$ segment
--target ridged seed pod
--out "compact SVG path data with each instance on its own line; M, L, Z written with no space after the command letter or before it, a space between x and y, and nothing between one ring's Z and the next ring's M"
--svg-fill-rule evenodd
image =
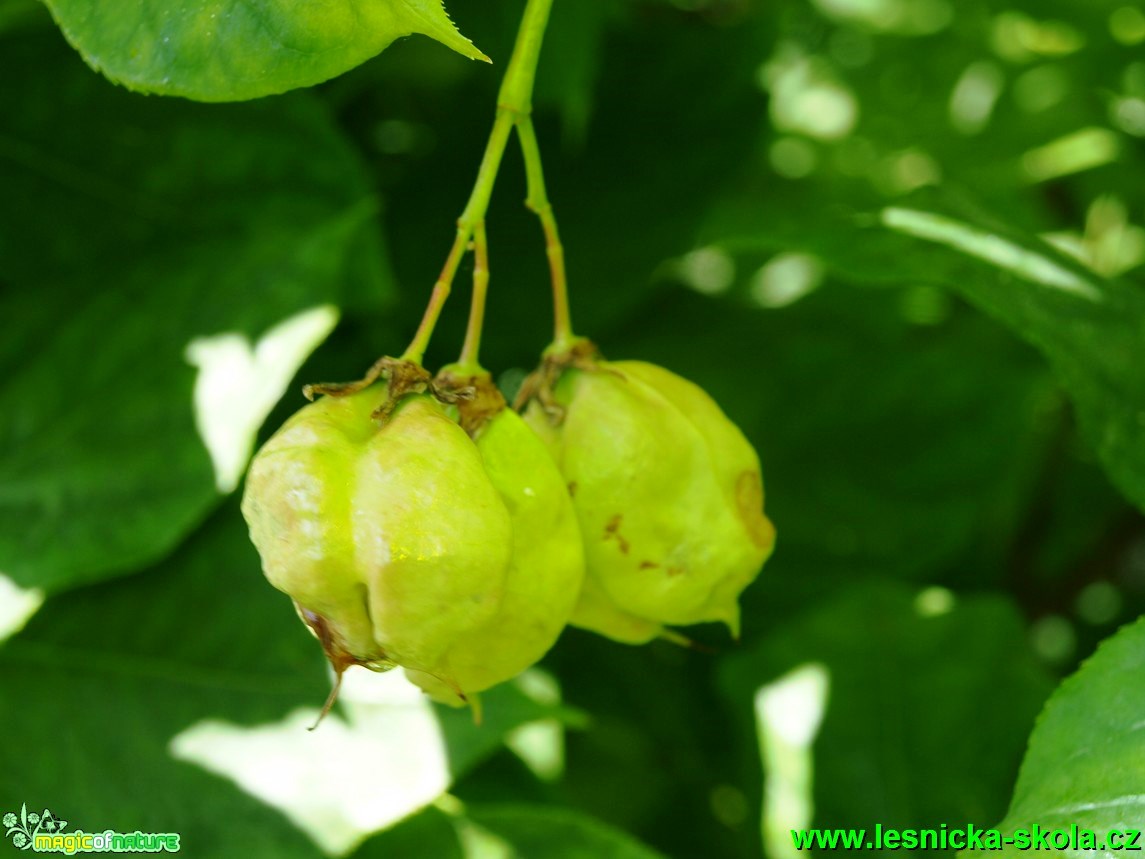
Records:
M579 360L559 368L544 399L531 400L524 419L544 440L567 481L584 539L587 577L572 623L627 643L643 643L663 633L665 626L720 621L739 636L739 594L753 581L773 549L775 532L763 509L763 485L758 457L748 440L701 388L661 367L638 361Z

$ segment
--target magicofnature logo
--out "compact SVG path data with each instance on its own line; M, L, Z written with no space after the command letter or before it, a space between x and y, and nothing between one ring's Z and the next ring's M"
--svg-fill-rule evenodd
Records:
M99 833L87 833L81 830L65 832L68 822L45 808L42 813L28 812L25 802L19 812L6 812L1 819L6 835L18 849L42 853L62 853L67 854L102 852L128 853L137 852L178 852L180 848L180 835L176 833L146 833L142 832L122 833L110 829Z
M26 803L21 806L19 815L13 812L5 813L1 821L6 831L5 836L11 838L13 845L23 850L31 849L35 836L40 832L53 835L63 832L67 825L67 821L58 818L45 808L42 814L28 813Z

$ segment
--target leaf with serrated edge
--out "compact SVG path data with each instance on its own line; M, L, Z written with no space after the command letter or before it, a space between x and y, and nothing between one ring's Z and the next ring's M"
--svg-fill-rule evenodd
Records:
M470 59L489 60L455 28L440 0L327 0L321 3L292 0L203 0L191 4L149 0L126 4L115 0L45 0L61 29L90 65L117 83L138 91L213 102L246 100L313 85L337 76L375 56L398 38L418 33L427 35Z
M1106 640L1076 674L1064 681L1047 704L1031 736L1008 814L998 827L1007 837L1020 829L1031 830L1036 823L1043 831L1090 829L1096 834L1096 851L1066 849L1054 854L1063 856L1116 857L1126 854L1102 847L1110 830L1145 830L1145 686L1139 681L1145 668L1145 617ZM991 855L1014 856L1028 855L1014 845L1006 845L1001 854L993 850Z

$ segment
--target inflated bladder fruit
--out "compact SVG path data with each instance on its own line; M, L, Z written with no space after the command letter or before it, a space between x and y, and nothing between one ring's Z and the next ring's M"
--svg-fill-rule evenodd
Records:
M387 395L379 384L344 396L326 396L300 410L257 452L248 475L242 508L269 582L292 597L301 616L319 638L337 674L355 663L380 671L398 665L429 674L460 695L464 679L450 661L457 656L457 644L493 619L501 608L514 545L512 516L478 448L435 398L425 393L403 397L383 421L370 414Z
M568 483L585 544L586 582L570 622L623 642L642 643L664 633L664 626L716 621L725 623L737 637L739 628L738 595L754 580L774 546L775 530L763 511L763 487L758 457L747 439L702 389L663 368L640 361L605 362L585 340L569 351L550 355L524 388L525 420L545 442Z
M401 665L413 681L439 700L459 705L475 693L519 674L547 652L569 619L583 576L583 554L575 516L561 477L542 444L515 413L491 401L489 391L474 385L425 386L431 393L402 396L394 407L387 406L383 387L347 386L296 413L267 443L253 460L242 507L269 582L292 597L303 619L317 635L337 673L356 663L379 671ZM439 398L467 403L463 409L440 404ZM477 440L458 424L462 419Z
M475 395L458 403L459 419L472 433L488 477L507 510L512 528L512 548L503 593L493 616L456 639L446 656L460 689L475 693L515 676L539 660L555 642L574 610L584 577L584 555L576 517L562 477L542 443L517 414L508 408L487 374L460 378L447 369L438 378L438 385L444 391L471 390ZM454 690L437 676L407 669L408 677L440 701L461 703Z

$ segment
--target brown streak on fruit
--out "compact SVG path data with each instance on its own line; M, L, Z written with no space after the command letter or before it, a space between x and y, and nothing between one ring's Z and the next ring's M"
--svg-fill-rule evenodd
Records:
M648 569L655 569L659 567L659 564L652 561L646 560L640 563L639 568L643 570Z
M761 474L756 470L744 470L737 479L735 497L739 516L753 542L761 549L766 549L774 543L775 529L763 512L763 492Z
M318 639L329 662L335 673L335 682L315 722L308 730L314 731L332 708L338 697L345 671L352 665L361 665L376 671L384 671L395 666L380 649L377 658L365 659L352 655L345 647L325 617L298 605L299 614Z
M676 577L682 575L686 572L686 567L679 565L675 565L666 567L666 574L670 577Z
M618 513L613 516L605 526L604 535L603 540L608 540L614 538L617 540L621 553L627 555L630 550L630 546L627 540L619 533L619 529L622 519L622 514Z

